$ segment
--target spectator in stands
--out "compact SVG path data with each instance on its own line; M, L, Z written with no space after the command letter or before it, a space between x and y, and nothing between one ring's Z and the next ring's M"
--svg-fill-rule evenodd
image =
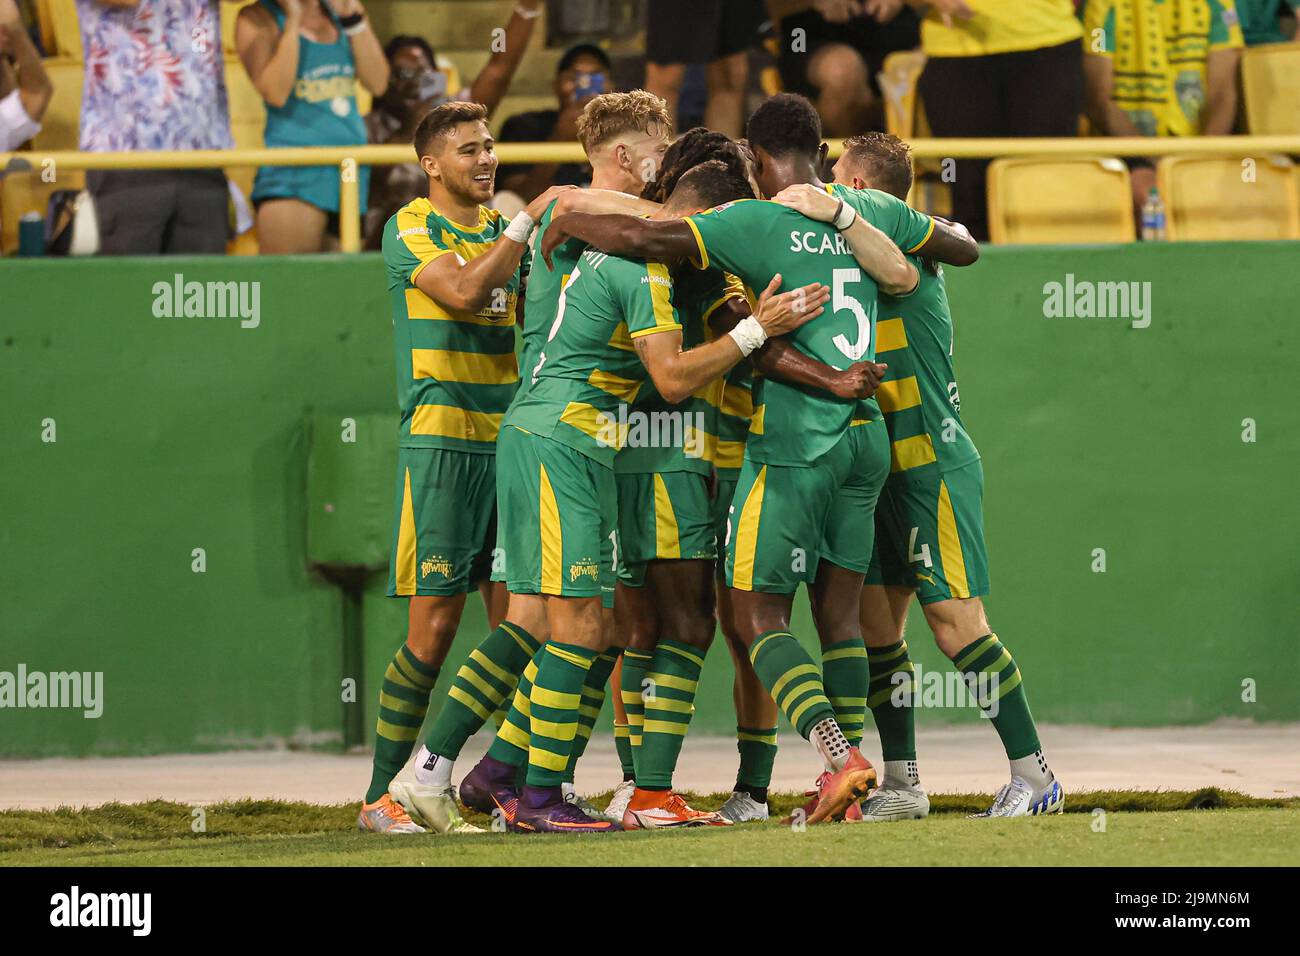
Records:
M389 87L383 96L377 99L365 122L369 143L409 145L420 120L434 107L452 99L482 103L491 115L506 93L529 44L536 20L542 12L541 0L519 0L505 28L503 43L494 46L491 57L468 89L450 90L445 70L440 69L435 52L425 38L400 34L389 41L384 50L391 71ZM390 216L412 199L426 194L428 178L417 163L375 167L372 171L370 198L364 220L363 236L365 249L379 250L383 228Z
M588 102L601 93L612 92L610 59L600 47L581 43L567 50L559 61L554 86L558 108L522 113L509 117L502 126L500 142L572 142L577 139L576 124L579 116ZM589 185L591 168L585 163L544 163L503 165L498 172L499 189L515 194L525 204L552 185Z
M734 138L742 135L745 120L744 97L748 76L748 53L760 40L759 30L766 17L763 3L756 0L648 0L646 89L666 99L675 129L678 124L678 101L688 65L705 64L708 95L703 124Z
M1245 46L1253 46L1263 44L1288 42L1296 36L1296 11L1300 11L1300 0L1235 0L1235 8L1239 18Z
M1232 0L1086 0L1083 20L1088 39L1084 60L1089 118L1097 134L1114 136L1231 135L1235 124L1238 104L1237 79L1243 41ZM1130 160L1135 207L1139 210L1155 183L1155 169L1148 159Z
M85 77L80 116L80 147L83 151L196 150L233 149L223 69L218 0L76 0L85 59ZM87 189L94 196L102 254L223 253L228 239L228 187L221 169L185 170L91 170L86 175Z
M907 0L923 14L921 39L927 62L917 87L933 135L940 137L1060 137L1077 135L1083 106L1083 90L1080 41L1082 30L1071 0ZM965 224L977 239L988 238L985 187L988 160L957 160L952 185L953 218Z
M334 0L333 8L322 0L260 0L241 9L236 26L236 44L242 62L267 105L265 144L271 147L347 146L367 143L366 131L356 103L355 86L357 79L374 96L383 95L389 82L389 65L359 0ZM256 225L261 252L273 254L321 252L336 248L339 229L339 168L333 165L317 167L263 167L257 172L252 199L257 208ZM362 211L366 208L369 167L357 169Z
M40 121L53 94L53 86L43 67L40 56L27 33L14 0L0 0L0 152L11 151L36 135L41 130Z
M826 136L844 137L883 127L883 116L878 77L885 57L896 50L912 50L920 44L918 15L901 0L814 0L812 8L783 18L779 27L780 47L778 59L784 90L809 96L819 111Z

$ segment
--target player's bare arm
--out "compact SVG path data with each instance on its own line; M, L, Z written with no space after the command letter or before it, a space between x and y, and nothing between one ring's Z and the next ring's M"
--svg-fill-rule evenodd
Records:
M443 255L419 273L416 286L445 308L467 311L477 311L488 304L494 292L507 284L518 267L527 246L527 236L518 241L503 233L488 252L467 262L461 262L457 256ZM523 212L533 220L538 219L550 203L567 192L577 191L573 186L554 186L535 199Z
M662 209L662 204L610 189L587 188L569 190L562 193L556 201L553 219L574 212L597 214L621 214L637 216L650 215Z
M702 386L720 377L746 357L747 352L740 343L742 338L726 334L704 345L683 352L680 329L636 337L634 341L638 356L649 372L656 388L666 401L674 404L683 401ZM760 298L758 309L753 318L768 336L780 335L794 330L822 313L830 291L826 286L816 283L778 294L782 276L778 274L771 281Z
M552 220L543 241L541 253L547 264L551 264L550 254L559 244L572 236L609 254L663 261L670 261L693 257L697 250L696 239L684 219L642 219L632 215L595 215L587 213L574 212Z
M749 357L753 366L765 376L822 390L843 399L866 398L873 395L888 366L872 362L858 362L843 370L836 369L805 354L785 337L771 338ZM735 297L709 315L709 324L716 338L724 336L739 322L751 314L748 302Z

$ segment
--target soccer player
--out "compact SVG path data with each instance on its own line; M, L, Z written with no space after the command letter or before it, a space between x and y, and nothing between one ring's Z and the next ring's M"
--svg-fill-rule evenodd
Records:
M876 722L884 757L883 785L862 804L863 819L875 821L925 817L930 805L918 779L911 691L913 670L903 632L914 591L939 648L966 677L1000 737L1010 764L1011 777L982 817L1020 816L1063 812L1064 793L1045 760L1017 663L990 628L980 597L990 591L982 512L983 477L980 455L963 425L952 359L954 328L940 265L914 256L920 275L919 287L908 297L881 296L876 352L890 368L877 393L891 441L893 464L878 505L875 547L862 596L861 619L871 677L868 703ZM912 187L912 165L908 146L889 134L872 133L850 139L834 168L835 181L850 187L881 189L902 199ZM824 217L834 204L820 201L808 214Z
M549 636L544 599L539 593L511 593L504 621L487 635L457 672L444 703L421 748L390 785L395 799L424 827L440 832L465 832L452 790L453 765L466 742L514 692L520 675ZM578 135L594 171L591 190L564 190L543 208L536 235L543 235L553 216L572 210L649 213L660 206L634 197L656 175L669 139L667 106L658 98L641 90L602 94L589 101L578 120ZM529 274L523 316L521 366L525 376L515 400L527 390L545 337L553 322L563 285L575 268L583 245L574 241L557 251L551 263L534 262ZM577 736L563 782L566 799L579 800L572 787L573 770L597 719L616 654L606 650L594 661L584 688ZM498 549L493 565L493 581L504 581L504 561Z
M505 420L499 444L499 501L510 590L545 594L552 637L522 677L510 711L488 753L460 786L466 804L499 812L510 828L525 832L607 832L621 828L613 821L592 818L563 798L560 784L576 732L582 687L592 663L609 639L602 629L600 594L612 584L617 506L613 462L626 437L625 405L633 402L648 373L661 397L674 405L731 368L771 336L781 334L819 315L829 290L817 283L776 295L782 277L771 276L756 312L725 337L683 352L681 324L672 304L673 281L666 265L613 257L591 249L584 252L562 293L562 301L532 373L532 383ZM750 193L749 184L719 163L705 163L684 175L659 216L678 218ZM522 793L515 790L517 767L528 766Z
M729 520L726 571L739 631L759 678L799 733L811 742L826 762L828 774L808 823L839 817L875 782L875 770L845 736L836 717L859 722L868 679L858 614L863 577L870 563L874 504L890 467L888 438L879 411L861 400L843 400L765 378L755 386L755 411ZM830 365L873 357L877 289L899 294L914 289L918 273L899 248L958 264L973 262L979 250L966 234L923 215L885 193L834 188L838 211L833 225L819 224L772 202L738 202L681 220L571 214L555 221L542 249L571 235L613 254L659 258L692 257L701 268L714 263L752 285L773 268L793 282L821 281L834 289L831 309L790 336L798 349ZM802 96L779 95L760 106L748 123L747 138L756 158L756 179L767 196L798 183L816 184L826 153L816 112ZM811 580L810 599L824 654L825 677L788 630L793 596L800 582ZM874 267L864 270L840 230L854 230L874 252ZM891 241L871 244L876 232Z
M515 307L521 288L521 266L533 221L559 193L558 188L539 197L512 223L481 204L491 198L497 161L482 105L455 101L435 108L421 121L414 138L415 151L428 178L428 196L413 200L395 214L385 226L383 249L395 335L400 420L394 544L388 595L409 598L408 638L388 666L382 685L371 783L358 817L360 829L391 833L424 832L389 794L389 782L409 757L427 710L430 694L458 627L476 560L490 546L495 506L495 451L498 428L519 379L514 350ZM466 828L453 807L446 828Z

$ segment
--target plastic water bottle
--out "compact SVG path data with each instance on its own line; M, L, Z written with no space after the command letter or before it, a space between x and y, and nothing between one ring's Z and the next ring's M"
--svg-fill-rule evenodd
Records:
M1141 211L1141 236L1143 241L1164 241L1167 237L1165 207L1156 187L1152 187L1144 204Z

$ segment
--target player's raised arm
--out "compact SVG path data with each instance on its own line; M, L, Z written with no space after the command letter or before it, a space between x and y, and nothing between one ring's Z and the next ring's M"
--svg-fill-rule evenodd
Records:
M841 198L811 184L798 184L787 187L774 197L774 201L793 209L810 218L833 225L843 233L858 262L884 292L891 295L902 295L914 290L919 281L919 273L890 238L857 214L855 209Z
M934 230L929 237L915 252L923 257L958 267L970 265L978 260L980 253L979 246L964 225L946 220L938 216L932 218L934 222Z
M501 236L487 253L465 262L457 256L441 255L418 273L415 282L416 286L445 308L476 312L488 304L496 290L504 287L518 268L525 251L533 225L549 204L566 191L575 191L573 186L554 186L544 192L510 222Z
M608 254L662 261L689 258L695 254L697 247L693 232L683 219L643 219L633 215L597 215L573 212L553 219L543 241L541 254L549 267L551 252L567 238L576 238Z
M816 283L778 294L782 278L778 273L763 292L756 313L744 318L725 334L706 344L683 352L680 327L670 327L660 331L633 332L633 342L639 357L649 372L657 390L666 401L675 404L684 400L704 385L718 378L760 347L771 337L790 332L821 314L830 293L829 287Z
M662 204L610 189L586 188L565 191L557 199L552 219L558 218L571 212L577 212L593 214L622 214L640 216L653 214L662 208Z
M805 354L785 337L771 338L749 356L754 367L768 377L821 390L843 399L868 398L874 393L889 366L872 362L858 362L843 370L834 368ZM721 338L752 313L748 303L744 298L732 298L709 316L709 323L714 335Z

